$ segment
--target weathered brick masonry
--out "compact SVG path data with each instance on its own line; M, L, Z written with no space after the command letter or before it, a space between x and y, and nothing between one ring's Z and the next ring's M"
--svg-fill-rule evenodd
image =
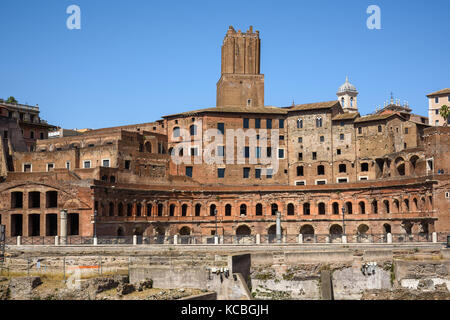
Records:
M236 32L231 26L226 35L222 50L222 74L217 86L217 107L164 116L155 122L94 130L75 136L37 140L34 151L16 148L10 142L0 155L0 211L1 223L7 225L7 236L52 236L60 234L60 210L67 210L69 235L93 236L92 218L97 210L97 235L212 235L215 231L216 209L219 235L271 234L275 232L275 212L281 211L283 232L287 234L342 234L342 208L345 208L346 234L421 233L450 231L449 143L450 127L429 127L426 118L411 113L411 109L391 101L390 105L370 115L362 116L357 111L357 90L347 81L338 91L339 100L279 107L264 106L264 77L260 72L260 40L258 31ZM208 144L203 135L209 128L224 133L231 128L243 139L241 145L237 139L214 146L213 154L220 159L230 149L236 150L231 163L196 161ZM263 174L267 166L257 155L256 163L249 163L250 155L271 153L279 167L270 175ZM181 132L186 132L192 145L183 150L183 156L192 163L177 163L171 156L180 153ZM259 135L253 140L247 135L252 131ZM269 151L273 141L278 139L279 145ZM264 138L267 145L261 150L260 143ZM238 154L244 158L244 163L238 163Z

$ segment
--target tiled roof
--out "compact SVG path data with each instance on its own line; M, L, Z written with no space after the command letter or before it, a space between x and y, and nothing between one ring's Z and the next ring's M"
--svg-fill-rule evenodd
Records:
M291 106L286 108L285 109L289 111L289 112L294 111L313 110L320 109L327 109L339 104L339 100L335 100L331 101L323 102L304 104Z
M384 114L377 114L364 116L359 118L355 120L355 123L367 122L374 121L384 120L394 116L402 117L396 113L386 113Z
M450 94L450 89L448 88L446 88L441 90L428 94L427 97L431 97L436 95L449 94Z
M242 113L265 114L286 114L287 112L286 110L281 108L268 106L262 107L248 107L230 106L228 107L216 107L196 110L175 114L164 116L162 117L164 118L178 116L186 116L203 113Z
M353 113L344 113L336 115L332 120L351 120L356 118L360 116L359 113L355 112Z

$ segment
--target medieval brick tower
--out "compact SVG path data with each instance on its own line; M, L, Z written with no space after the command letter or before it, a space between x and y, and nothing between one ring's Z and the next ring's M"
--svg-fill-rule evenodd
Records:
M232 26L230 26L225 37L222 47L222 60L221 77L217 84L217 107L237 106L242 107L264 107L264 75L260 73L260 46L259 31L253 32L252 25L245 34L240 31L236 32Z

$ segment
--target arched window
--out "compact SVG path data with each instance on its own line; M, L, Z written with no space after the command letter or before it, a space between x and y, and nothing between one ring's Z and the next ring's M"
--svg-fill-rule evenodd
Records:
M215 204L211 204L210 207L210 216L215 216L216 206Z
M404 200L405 211L409 212L410 211L409 204L409 200L407 199Z
M354 101L353 97L351 97L350 102L350 106L353 107L353 101Z
M365 210L365 202L361 201L360 203L359 201L359 212L360 214L364 214L366 213Z
M316 127L322 127L323 121L322 122L322 117L318 117L317 119L316 117Z
M295 213L295 209L293 204L291 202L289 205L288 203L287 210L287 214L290 215L294 215Z
M152 214L152 204L147 204L146 208L147 206L147 216L151 216Z
M339 204L336 202L335 201L332 205L333 209L333 214L335 215L339 215Z
M320 215L324 215L326 214L326 210L325 203L319 203L318 208L318 214Z
M310 215L310 204L308 203L304 203L303 206L303 215Z
M256 206L256 215L258 216L262 216L263 212L263 209L262 204L258 203Z
M132 204L128 203L130 204L127 204L127 216L132 216Z
M274 204L271 205L271 213L272 215L276 215L276 214L278 210L278 205L274 203Z
M229 204L228 203L225 207L225 216L231 216L232 212L232 206Z
M350 202L346 202L346 210L347 212L345 213L350 214L354 213L352 211L352 203Z
M174 127L173 130L173 137L175 138L180 137L180 128L178 127Z
M142 206L139 202L136 206L136 216L140 217L141 216L141 212Z
M195 125L191 125L190 128L190 135L193 136L197 135L197 126Z
M182 216L186 216L187 214L187 208L188 208L187 204L183 204L182 207Z
M373 200L372 203L372 213L377 214L378 212L378 205L376 200Z
M299 129L303 128L303 119L298 119L297 122L297 128Z
M114 204L115 203L111 202L109 204L109 216L114 216Z
M174 216L175 214L175 208L176 208L175 204L171 204L169 208L169 216Z
M163 216L163 210L164 208L163 204L159 203L161 204L158 204L158 216Z
M120 203L118 205L118 216L123 216L123 205L124 204Z
M240 207L240 215L242 216L246 216L247 214L247 206L245 204L241 204Z
M388 200L384 200L383 203L384 203L385 213L390 213L390 205Z
M196 204L195 209L195 216L200 216L201 210L201 204Z
M345 100L343 96L341 99L341 106L344 107L345 107Z

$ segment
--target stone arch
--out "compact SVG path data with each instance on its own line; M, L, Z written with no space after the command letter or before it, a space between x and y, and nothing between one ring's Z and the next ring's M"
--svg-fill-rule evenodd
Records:
M191 234L191 230L188 226L184 226L180 228L179 233L182 236L187 236Z
M365 235L367 234L369 230L369 226L366 225L366 224L363 224L359 225L357 230L359 235Z
M236 235L239 236L250 236L251 234L251 230L249 226L245 225L241 225L237 227L236 231Z
M401 157L397 157L395 161L395 165L396 171L399 176L404 176L406 174L405 167L405 160Z
M394 199L393 201L394 209L395 207L395 212L399 213L400 211L400 204L398 199Z
M303 236L308 235L314 235L315 233L314 227L312 225L306 224L307 225L303 225L300 229L300 234L305 235Z
M409 161L410 163L410 174L414 174L416 173L417 163L419 159L419 156L415 155L414 155L412 156L411 156Z
M386 223L386 224L383 225L383 230L384 234L391 233L392 231L391 225Z
M342 226L338 225L339 224L335 224L331 226L329 230L330 235L341 235L343 234L343 230Z

